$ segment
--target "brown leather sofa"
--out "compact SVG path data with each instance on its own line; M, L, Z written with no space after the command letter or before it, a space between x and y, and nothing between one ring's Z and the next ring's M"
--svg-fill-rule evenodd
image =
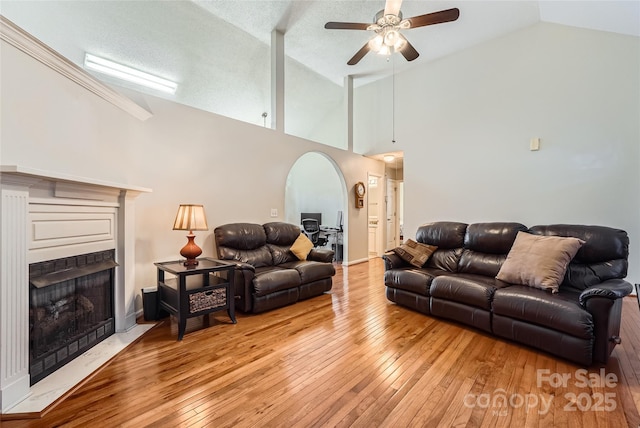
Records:
M384 255L386 296L391 301L429 315L445 318L469 325L494 335L534 347L585 366L595 363L606 363L619 338L622 303L621 299L632 291L631 284L623 280L627 273L629 240L626 231L600 226L564 225L535 226L530 228L518 223L482 223L436 222L420 226L415 237L417 242L439 247L421 268L411 266L394 253ZM558 293L553 294L546 290L503 282L495 278L505 260L519 231L546 236L577 237L585 242L569 264Z
M305 260L299 260L289 249L301 233L300 227L291 224L279 222L272 222L263 225L248 223L236 223L223 225L215 228L214 234L218 259L238 261L235 273L235 285L236 309L245 312L258 313L291 304L301 300L320 295L332 288L332 276L336 274L332 262L334 251L325 249L312 249Z

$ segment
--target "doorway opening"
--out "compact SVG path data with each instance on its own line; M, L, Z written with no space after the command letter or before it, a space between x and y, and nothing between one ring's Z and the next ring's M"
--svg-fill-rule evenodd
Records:
M348 228L348 215L347 202L348 194L345 180L341 170L332 158L321 152L308 152L299 157L291 168L287 177L285 191L285 222L302 226L302 214L313 217L318 219L321 233L324 237L323 246L334 250L334 262L347 262L348 248L347 232Z
M395 156L393 160L387 160L385 164L385 182L386 186L385 191L386 231L386 241L385 250L390 250L402 244L404 240L403 226L404 222L404 214L403 210L404 202L403 160L404 159Z
M368 173L368 254L369 258L379 257L386 252L402 244L404 240L404 179L403 175L404 155L402 151L374 155L370 157L385 162L384 176L372 173Z

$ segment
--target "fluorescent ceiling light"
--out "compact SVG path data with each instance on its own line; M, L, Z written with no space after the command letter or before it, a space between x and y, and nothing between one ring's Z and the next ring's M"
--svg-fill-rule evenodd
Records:
M84 67L91 70L146 87L173 94L175 94L177 87L177 83L146 73L136 69L132 68L86 53L85 56Z

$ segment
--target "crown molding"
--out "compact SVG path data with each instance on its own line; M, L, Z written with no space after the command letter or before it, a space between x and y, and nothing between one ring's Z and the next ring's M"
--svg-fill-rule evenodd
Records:
M127 97L115 91L102 83L71 61L0 14L0 39L6 42L30 56L46 66L88 90L96 95L140 120L145 121L154 115L150 112L143 108Z

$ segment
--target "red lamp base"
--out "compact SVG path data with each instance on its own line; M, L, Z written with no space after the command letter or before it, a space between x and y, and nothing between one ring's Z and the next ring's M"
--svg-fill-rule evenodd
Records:
M194 241L195 236L191 230L187 236L188 241L186 245L179 251L181 255L186 258L184 266L190 267L189 266L193 267L198 265L197 257L202 254L201 248L196 245Z

